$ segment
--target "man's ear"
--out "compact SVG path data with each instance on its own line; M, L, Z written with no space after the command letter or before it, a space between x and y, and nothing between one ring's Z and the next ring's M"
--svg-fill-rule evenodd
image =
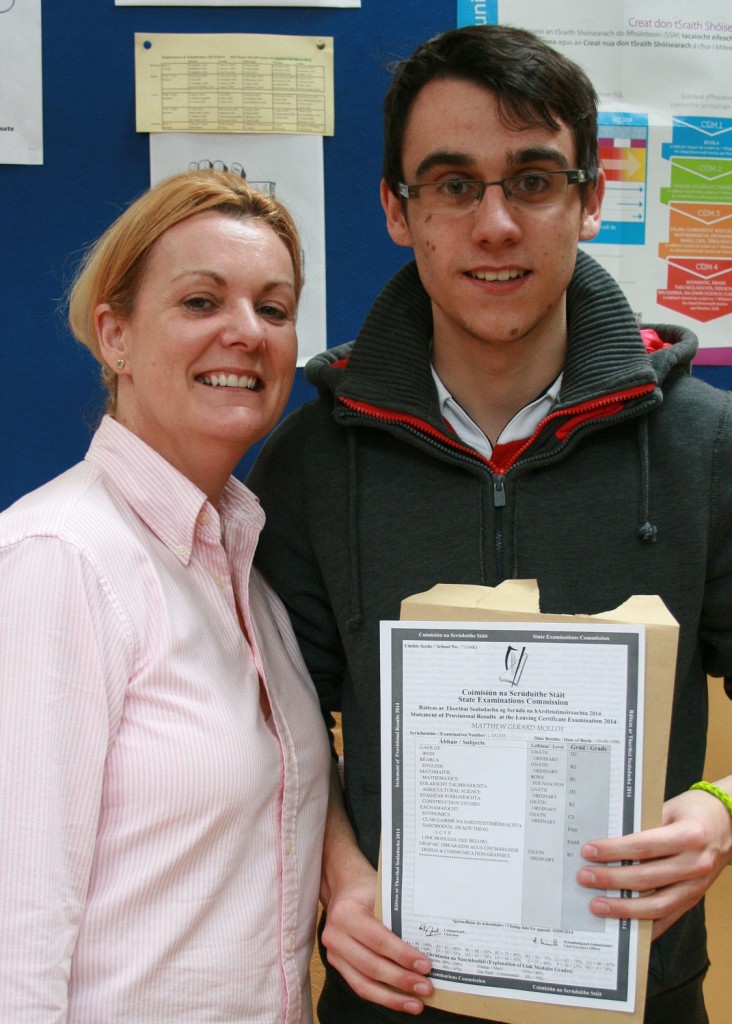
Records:
M387 230L392 240L399 246L412 247L411 234L405 213L405 205L403 200L394 194L383 178L380 187L380 193L381 203L385 213Z
M601 224L601 209L605 191L605 174L601 168L598 173L598 179L596 185L587 189L584 197L585 201L581 216L581 221L579 237L579 241L588 241L596 237L600 230Z
M125 332L125 322L116 315L108 303L102 303L95 308L94 319L97 337L102 357L111 371L118 375L128 373L130 368L126 365L129 355L127 348ZM124 361L122 367L117 364L120 359Z

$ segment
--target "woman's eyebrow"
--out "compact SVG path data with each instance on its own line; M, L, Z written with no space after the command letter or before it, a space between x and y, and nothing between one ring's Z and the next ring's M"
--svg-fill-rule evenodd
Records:
M225 280L218 272L205 268L193 268L183 270L173 278L173 282L187 277L198 276L203 276L212 278L217 284L224 284Z

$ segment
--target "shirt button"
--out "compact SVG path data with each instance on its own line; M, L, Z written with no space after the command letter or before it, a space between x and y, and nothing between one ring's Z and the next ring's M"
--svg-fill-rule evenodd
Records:
M188 554L188 548L184 545L177 545L176 551L179 556L185 558Z
M204 526L208 525L211 521L208 512L202 511L199 516L199 523Z
M294 946L294 940L292 936L288 936L286 940L285 946L288 953L292 953Z
M291 855L293 851L293 845L291 841L287 840L285 844L285 852L287 855Z
M219 575L214 576L214 581L217 587L220 589L224 587L224 582L223 578Z

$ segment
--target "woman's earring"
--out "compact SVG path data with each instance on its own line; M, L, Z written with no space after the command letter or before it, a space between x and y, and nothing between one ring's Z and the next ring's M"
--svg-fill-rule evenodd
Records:
M119 358L116 362L116 366L117 370L121 371L125 366L125 362L124 358Z

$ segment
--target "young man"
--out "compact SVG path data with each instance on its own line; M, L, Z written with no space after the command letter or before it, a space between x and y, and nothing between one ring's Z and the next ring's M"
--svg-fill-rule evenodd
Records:
M706 729L706 673L732 678L732 400L687 373L698 343L688 331L671 326L640 332L625 298L608 275L576 246L598 232L605 178L597 166L596 95L584 72L530 34L507 26L453 30L423 45L398 68L385 102L386 150L381 195L391 239L414 250L415 261L396 274L377 299L355 342L313 359L307 370L321 397L292 415L267 445L249 481L268 512L258 561L286 602L325 711L342 710L345 757L345 813L334 790L321 893L328 917L322 936L329 965L319 1011L322 1024L372 1024L423 1012L423 1020L446 1022L462 1019L422 1005L431 990L426 959L383 927L372 915L380 828L378 620L398 618L401 599L443 581L495 585L505 578L537 578L545 613L592 613L615 607L634 593L659 593L681 626L663 826L635 836L597 841L587 835L580 878L594 914L654 919L646 1020L655 1024L706 1022L701 986L707 965L701 897L732 856L732 819L722 799L688 788L702 777ZM631 902L593 896L592 889L634 889L646 894ZM730 793L732 775L716 783Z

